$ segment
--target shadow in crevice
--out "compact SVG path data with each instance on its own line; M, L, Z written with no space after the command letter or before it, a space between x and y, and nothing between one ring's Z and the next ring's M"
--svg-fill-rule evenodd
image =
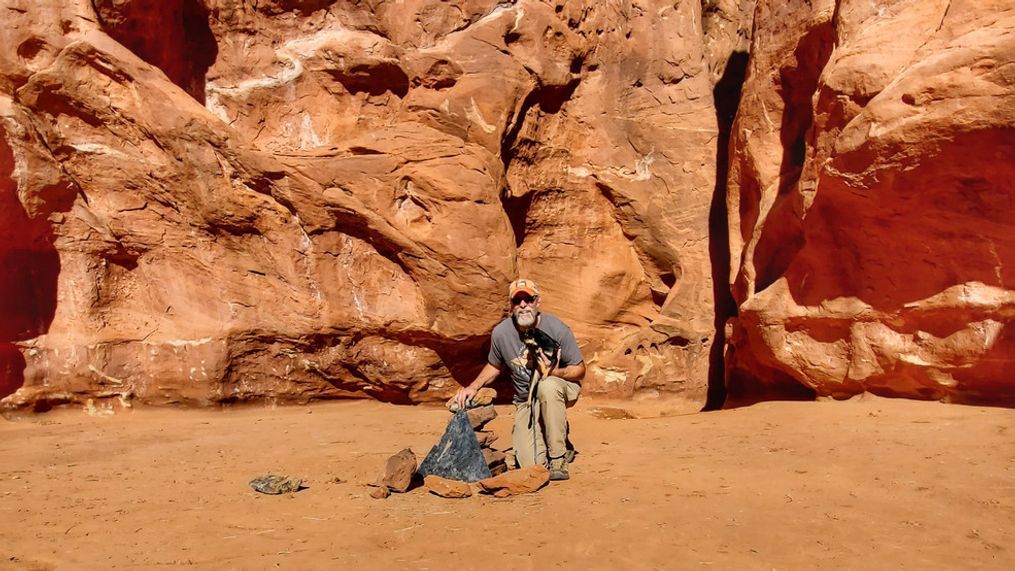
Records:
M704 410L715 410L722 407L726 399L724 351L725 347L725 325L728 319L736 315L737 309L729 284L731 268L727 203L727 194L729 162L729 141L747 71L748 57L747 52L733 52L722 77L713 90L713 96L717 119L718 133L716 152L716 183L709 214L709 250L711 263L715 314L714 321L715 333L709 357L708 389Z
M372 96L378 96L390 91L399 98L403 98L407 95L409 88L409 78L405 71L398 65L393 63L370 63L372 64L355 65L345 69L333 69L326 71L340 83L351 93L366 93Z
M53 243L54 239L48 221L41 217L31 218L20 201L16 184L13 178L14 164L13 152L0 129L0 399L18 390L24 383L25 360L16 343L47 333L55 315L57 299L57 280L60 270L60 260Z
M832 22L810 29L800 40L794 52L794 65L780 69L779 90L784 106L780 128L780 142L783 150L779 173L778 195L767 217L755 250L756 281L755 294L763 291L783 275L804 244L802 221L803 211L801 196L796 190L804 167L808 145L813 145L812 125L814 118L814 106L812 99L818 88L820 76L831 56L835 40L835 32Z
M516 247L521 247L526 235L528 214L535 194L531 192L518 197L508 196L502 198L503 207L512 227L515 239Z
M538 106L540 112L551 115L559 113L565 104L570 101L580 83L580 79L575 79L562 86L545 85L538 86L529 93L523 101L509 129L505 134L501 144L501 158L505 168L505 172L509 169L511 162L517 158L532 160L529 155L539 145L532 141L519 141L521 131L525 124L529 112L534 106Z
M816 391L783 371L764 366L748 358L746 363L740 362L727 372L727 398L724 408L729 409L748 406L762 402L775 400L790 401L814 401L817 397ZM759 379L765 380L759 383Z
M15 392L24 385L24 371L26 367L26 361L17 346L12 343L0 342L0 399L4 398Z
M146 62L162 70L170 80L204 105L206 96L205 89L207 71L215 62L218 52L217 43L209 24L209 10L198 0L136 0L125 4L108 0L92 0L92 4L103 30Z

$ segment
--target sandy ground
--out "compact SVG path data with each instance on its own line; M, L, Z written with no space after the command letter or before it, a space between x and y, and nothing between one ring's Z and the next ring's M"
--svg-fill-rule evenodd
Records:
M209 410L133 410L102 418L68 410L0 423L0 569L76 569L143 568L186 565L210 569L325 568L467 569L471 568L722 569L1015 568L1015 410L867 398L847 402L767 403L737 410L672 416L657 404L582 402L572 412L575 440L580 452L569 482L553 483L536 494L504 499L481 496L452 501L431 495L422 488L383 500L372 500L363 484L376 478L387 456L408 445L421 458L438 437L449 415L443 409L345 401L300 408ZM265 472L302 476L310 487L296 494L269 497L252 492L247 481ZM511 406L491 424L507 447ZM626 419L606 404L646 418Z

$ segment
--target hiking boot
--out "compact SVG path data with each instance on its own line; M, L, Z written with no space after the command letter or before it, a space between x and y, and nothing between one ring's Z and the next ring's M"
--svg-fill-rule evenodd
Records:
M569 480L568 466L564 457L560 458L551 460L549 468L549 479L553 481Z
M573 463L577 454L577 451L573 449L568 449L563 457L564 461L568 464Z

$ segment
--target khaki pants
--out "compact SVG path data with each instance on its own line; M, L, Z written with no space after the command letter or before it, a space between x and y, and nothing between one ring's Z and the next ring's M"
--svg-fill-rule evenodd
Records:
M566 435L567 431L566 408L573 406L579 397L582 385L552 376L541 381L538 386L536 409L537 418L529 428L530 408L528 403L516 404L512 441L517 463L521 467L537 464L547 465L547 449L549 449L549 457L555 459L563 456L566 451Z

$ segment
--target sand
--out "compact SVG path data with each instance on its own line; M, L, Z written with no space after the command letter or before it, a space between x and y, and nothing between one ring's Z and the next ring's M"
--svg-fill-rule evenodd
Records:
M449 414L442 409L350 401L297 407L214 410L121 410L110 416L93 416L76 409L0 422L0 569L90 569L189 566L206 569L323 568L471 569L475 568L726 569L1015 568L1015 414L1013 410L865 397L846 402L771 402L729 411L674 415L658 404L582 402L570 413L579 454L570 481L552 484L535 494L503 499L482 496L453 500L431 495L421 488L383 500L371 499L365 483L376 479L387 456L409 446L421 458L438 437ZM268 472L302 477L309 488L294 494L267 497L249 489L248 480ZM511 408L505 405L492 425L507 447Z

